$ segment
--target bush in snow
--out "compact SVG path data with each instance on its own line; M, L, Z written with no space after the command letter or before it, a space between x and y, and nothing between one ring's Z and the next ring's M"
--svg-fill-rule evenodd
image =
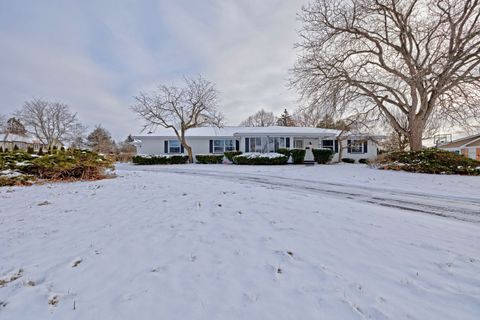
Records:
M285 148L279 148L276 152L284 155L288 157L289 158L291 154L291 151L289 149Z
M18 184L26 179L30 181L32 176L34 179L57 180L74 180L78 179L85 180L100 179L106 177L105 170L113 168L113 162L99 154L87 151L72 149L58 152L57 154L39 156L20 151L16 152L0 154L0 175L3 185L9 185Z
M290 152L292 159L293 163L296 164L303 164L304 162L306 151L305 149L291 149Z
M137 155L132 158L132 162L135 164L142 165L153 165L164 164L162 165L169 164L183 164L187 163L188 159L188 155Z
M331 149L313 149L312 152L314 156L315 161L319 164L325 164L331 161L332 158L334 153L333 152Z
M365 158L362 158L358 160L359 163L364 164L369 164L369 159Z
M288 159L286 156L278 153L247 153L233 157L233 163L241 165L283 165L287 163Z
M355 159L349 158L342 158L341 161L345 163L349 163L351 164L355 163Z
M223 154L211 154L203 155L199 154L195 156L195 157L198 163L205 164L218 164L222 163L224 156Z
M225 154L224 155L229 161L233 162L233 157L239 155L243 154L242 153L241 151L227 151L223 153Z
M413 172L440 174L480 175L480 162L455 153L434 148L417 151L394 152L383 155L376 160L372 165L381 169L398 170Z

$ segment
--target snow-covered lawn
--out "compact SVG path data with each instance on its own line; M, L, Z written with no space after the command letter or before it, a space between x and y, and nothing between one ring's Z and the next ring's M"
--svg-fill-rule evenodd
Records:
M23 188L0 188L0 319L480 319L480 223L475 222L480 214L480 177L436 176L374 170L361 165L259 167L219 165L136 166L118 165L119 178L93 182L49 184Z

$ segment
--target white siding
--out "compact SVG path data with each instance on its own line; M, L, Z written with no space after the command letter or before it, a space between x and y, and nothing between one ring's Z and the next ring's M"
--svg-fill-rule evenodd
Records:
M363 159L367 159L372 160L377 158L377 154L378 150L376 143L370 140L368 140L367 145L367 153L349 153L348 150L347 146L347 142L346 140L342 142L343 149L342 152L342 158L350 158L355 159L358 163L358 160ZM332 161L339 161L338 157L339 155L340 154L336 153L333 158Z

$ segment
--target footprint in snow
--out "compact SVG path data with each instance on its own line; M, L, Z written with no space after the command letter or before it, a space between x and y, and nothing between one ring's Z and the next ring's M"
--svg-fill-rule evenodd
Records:
M76 259L72 264L72 268L74 268L78 266L79 266L82 261L82 259L80 258Z
M38 206L42 206L49 205L52 203L48 201L44 201L40 203L38 203Z

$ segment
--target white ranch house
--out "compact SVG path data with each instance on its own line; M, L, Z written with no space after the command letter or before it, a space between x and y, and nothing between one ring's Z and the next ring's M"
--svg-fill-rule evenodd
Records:
M281 148L293 149L294 148L307 149L306 159L311 148L331 148L335 153L333 161L338 161L339 146L337 138L341 131L331 129L302 127L282 127L278 126L262 127L250 127L226 126L221 128L213 127L203 127L189 129L186 134L188 143L192 148L194 156L198 154L221 154L227 151L258 152L263 153L274 152ZM163 129L157 132L133 136L139 154L151 155L168 154L180 154L185 153L184 149L172 129ZM382 137L374 137L366 135L348 135L342 139L342 158L363 159L373 159L377 157L378 146L375 140Z
M27 150L30 146L36 153L40 148L44 147L41 141L29 134L22 135L10 133L0 133L0 146L3 150L7 150L7 149L11 151L15 149L15 147L22 150Z

